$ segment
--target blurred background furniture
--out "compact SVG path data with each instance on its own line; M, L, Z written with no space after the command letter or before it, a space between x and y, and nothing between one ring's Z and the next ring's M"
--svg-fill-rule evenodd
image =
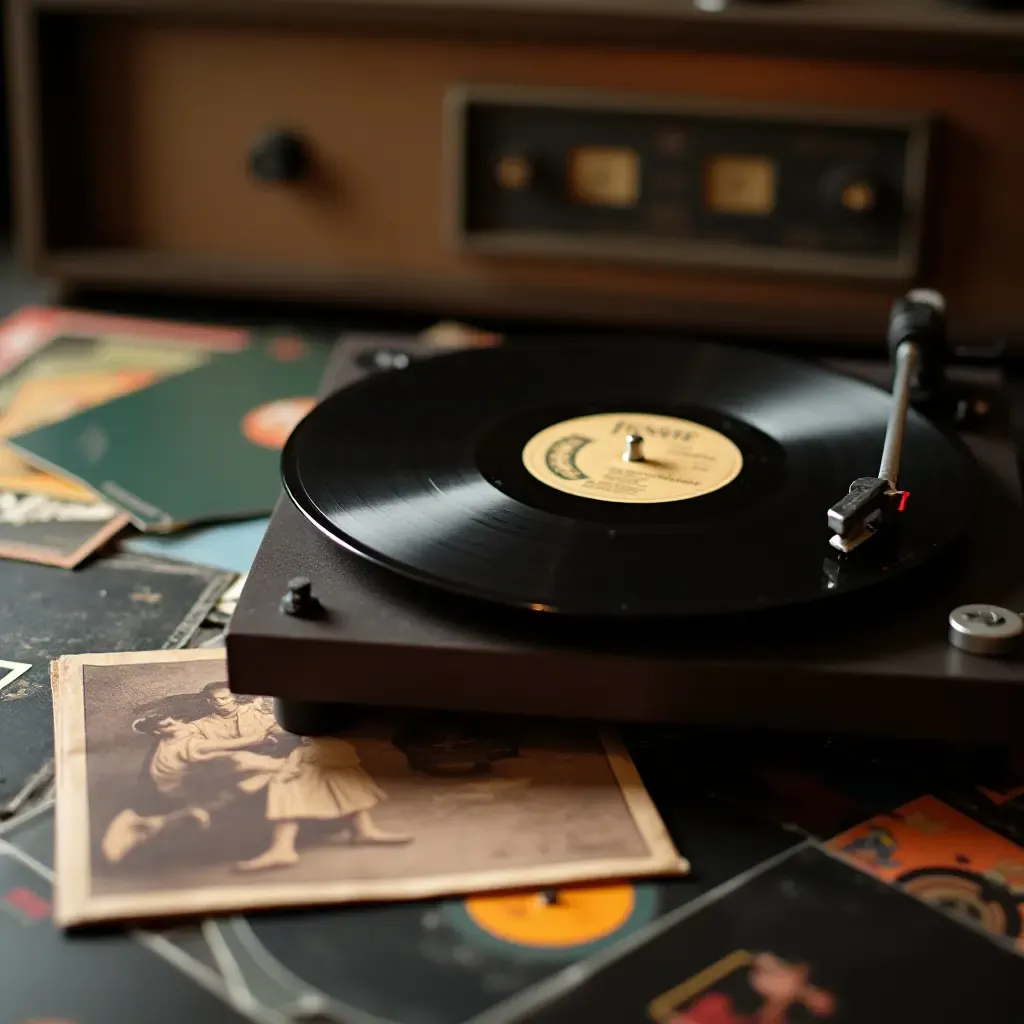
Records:
M430 314L724 331L877 344L892 293L918 280L941 288L950 298L953 337L962 345L1020 344L1024 336L1023 190L1024 16L942 0L798 0L710 5L660 0L551 0L531 5L491 0L8 0L18 245L26 269L72 288L322 300ZM766 188L765 161L778 167L825 147L800 196L757 210L711 210L699 169L686 196L647 178L631 206L628 149L647 166L668 159L678 125L697 129L698 150L754 159L726 166L748 204ZM934 121L924 169L905 152L887 150L880 127L894 110ZM573 202L567 168L574 152L588 157L573 174L596 176L620 191ZM456 99L464 86L498 88L496 101L459 112ZM764 104L809 128L802 136L773 129ZM694 123L692 104L726 100L723 116ZM544 108L572 127L576 143L546 127ZM652 111L669 102L668 131L651 128ZM516 91L525 86L545 90L532 108Z

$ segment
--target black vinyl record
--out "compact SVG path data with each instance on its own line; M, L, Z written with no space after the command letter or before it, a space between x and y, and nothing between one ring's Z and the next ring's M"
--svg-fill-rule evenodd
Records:
M663 774L640 752L637 761L646 783L664 791L657 810L677 843L682 843L702 869L686 877L570 885L542 891L518 890L471 894L465 897L271 912L207 920L207 938L214 931L222 970L239 981L252 1003L288 1020L330 1021L339 1024L469 1024L474 1021L512 1019L512 1006L534 987L548 982L561 972L633 940L666 915L801 843L800 837L679 785L676 767Z
M689 897L689 888L648 882L556 889L557 906L546 907L543 893L490 894L459 900L355 907L222 919L215 924L223 947L229 950L254 1000L290 1019L305 1010L305 1016L334 1022L371 1021L387 1024L457 1024L474 1020L566 968L631 937Z
M322 402L294 431L282 455L286 492L310 521L336 542L393 571L458 594L525 609L591 616L680 617L776 609L861 589L923 564L965 531L973 510L972 461L964 448L919 413L908 413L899 486L909 494L890 542L875 538L845 558L830 547L826 513L856 478L877 473L892 397L884 390L815 365L763 352L706 343L558 343L467 351L414 363L406 369L366 379ZM630 434L643 436L643 462L626 461Z

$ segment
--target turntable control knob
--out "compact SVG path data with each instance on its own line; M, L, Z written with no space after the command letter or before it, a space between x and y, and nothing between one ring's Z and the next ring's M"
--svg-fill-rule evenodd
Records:
M251 146L248 157L248 166L250 174L255 180L272 183L285 183L299 181L306 177L310 168L310 159L307 144L297 133L289 130L275 129L264 134Z
M384 347L376 347L362 351L356 356L355 363L362 369L373 372L383 372L406 369L412 364L412 357L409 353L396 348Z
M321 617L324 609L312 591L312 582L306 577L296 577L288 581L288 589L281 601L280 609L285 614L296 618L313 619Z
M1024 632L1024 619L1018 614L1008 609L988 604L973 604L957 607L949 614L949 641L952 646L972 654L987 655L1005 654L1015 646Z
M868 169L860 167L842 167L826 175L822 183L822 197L830 213L846 218L863 219L874 216L884 204L883 188L876 178Z

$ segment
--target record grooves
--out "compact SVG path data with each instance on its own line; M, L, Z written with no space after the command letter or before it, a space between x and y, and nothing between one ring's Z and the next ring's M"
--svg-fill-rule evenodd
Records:
M352 1020L393 1024L417 1019L422 1024L455 1024L472 1020L566 968L617 945L693 895L689 887L650 882L568 887L555 890L560 906L545 906L542 892L502 893L468 899L252 916L219 920L211 925L242 971L248 986L289 1018L307 1009L318 1019L345 1022Z
M921 565L965 532L972 514L972 462L959 443L913 410L908 414L900 486L911 494L892 545L846 559L840 580L829 576L826 512L856 478L876 472L892 400L887 391L814 365L762 352L711 344L709 343L562 343L461 352L412 364L405 370L365 379L324 401L294 430L282 460L285 489L302 513L334 542L400 574L451 592L501 605L578 616L677 618L779 609L873 586ZM639 429L649 452L642 464L627 463L622 444Z

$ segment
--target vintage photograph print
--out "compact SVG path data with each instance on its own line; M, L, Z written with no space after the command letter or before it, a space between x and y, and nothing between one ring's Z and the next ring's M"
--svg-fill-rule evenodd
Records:
M62 657L56 670L58 919L63 925L291 905L416 898L636 876L684 874L688 871L623 747L593 728L426 713L363 719L347 733L314 741L281 731L268 700L235 696L228 688L222 649Z

